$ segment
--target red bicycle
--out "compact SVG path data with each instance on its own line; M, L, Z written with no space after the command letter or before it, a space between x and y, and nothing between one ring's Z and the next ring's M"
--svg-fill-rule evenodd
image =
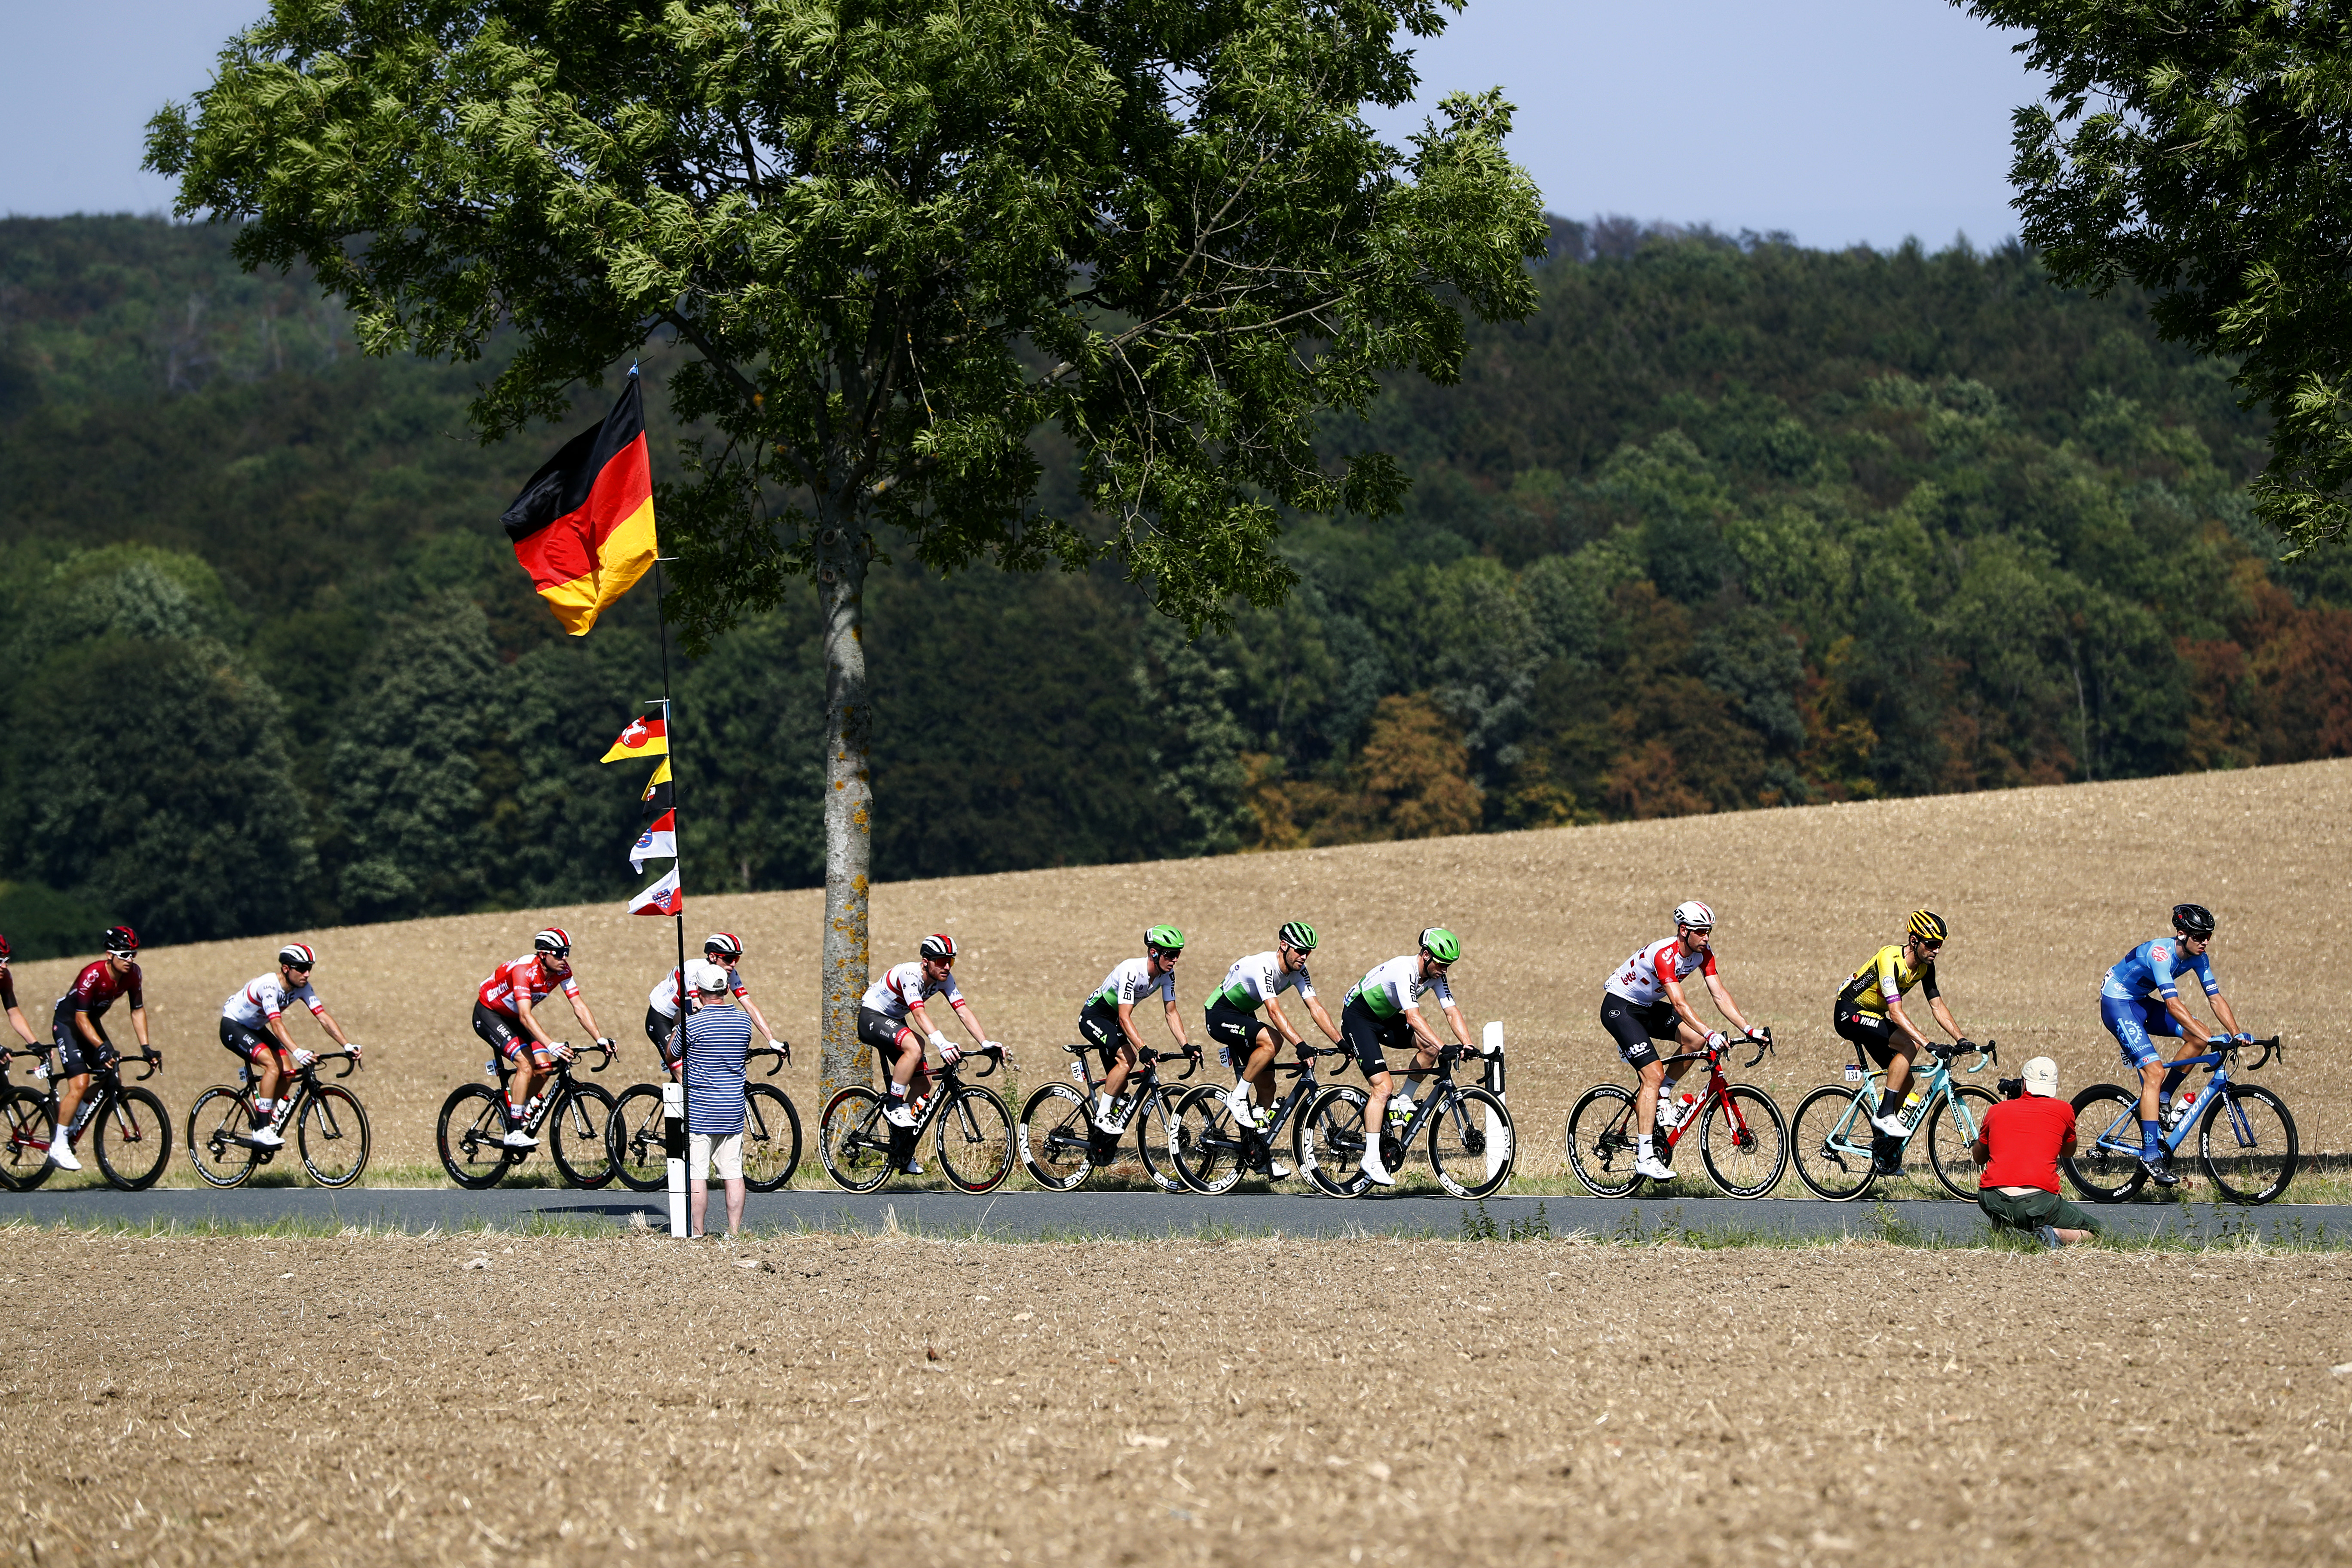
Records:
M1705 1059L1709 1071L1706 1091L1687 1106L1672 1130L1653 1130L1667 1156L1696 1128L1701 1156L1710 1179L1729 1197L1759 1198L1774 1189L1785 1173L1789 1153L1786 1121L1778 1104L1760 1087L1727 1080L1720 1058L1735 1042L1727 1038L1723 1047L1684 1053L1666 1058L1669 1067ZM1619 1084L1599 1084L1589 1089L1572 1108L1566 1123L1567 1157L1578 1179L1597 1196L1632 1196L1647 1179L1635 1171L1634 1092ZM1743 1037L1757 1049L1741 1070L1752 1069L1773 1047L1769 1029Z

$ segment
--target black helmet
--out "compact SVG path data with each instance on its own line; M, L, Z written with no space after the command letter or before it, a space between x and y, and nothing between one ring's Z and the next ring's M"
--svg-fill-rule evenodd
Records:
M102 934L103 951L110 955L127 955L138 952L140 944L136 932L125 924L109 927Z
M2215 929L2215 921L2211 913L2202 906L2191 903L2175 905L2172 911L2172 922L2175 930L2183 935L2199 940L2210 939Z

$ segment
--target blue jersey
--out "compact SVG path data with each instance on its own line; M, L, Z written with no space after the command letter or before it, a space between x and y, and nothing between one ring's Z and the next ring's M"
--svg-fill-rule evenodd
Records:
M2158 938L2137 946L2107 972L2102 989L2102 996L2117 1000L2141 1000L2153 996L2168 1002L2178 997L2176 976L2184 971L2198 975L2209 998L2221 993L2207 953L2190 957L2181 952L2177 938Z

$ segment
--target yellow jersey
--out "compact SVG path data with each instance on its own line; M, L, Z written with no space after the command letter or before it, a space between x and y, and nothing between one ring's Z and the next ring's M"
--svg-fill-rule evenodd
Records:
M1882 948L1851 976L1840 994L1839 1004L1884 1018L1889 1004L1917 985L1930 1001L1939 996L1933 959L1927 959L1915 967L1905 963L1903 944L1891 944Z

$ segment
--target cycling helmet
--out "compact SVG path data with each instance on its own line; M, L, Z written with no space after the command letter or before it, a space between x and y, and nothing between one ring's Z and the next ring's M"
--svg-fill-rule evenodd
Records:
M2215 931L2215 919L2204 906L2190 903L2175 905L2172 913L2172 922L2176 931L2184 935L2200 940L2209 938Z
M1948 940L1948 926L1943 918L1933 911L1923 909L1913 912L1909 918L1907 930L1910 935L1927 942L1940 943Z
M740 957L743 950L740 942L732 932L715 932L707 938L704 946L705 953L716 952L730 961Z
M5 962L12 956L12 951L8 942L4 934L0 934L0 962Z
M536 952L560 957L568 956L572 942L567 931L561 928L547 928L537 932L534 939L534 948Z
M1302 953L1312 952L1318 945L1317 933L1312 926L1303 921L1289 921L1281 927L1277 934L1278 942L1290 946L1295 951Z
M1716 922L1712 908L1700 900L1687 900L1678 905L1674 911L1674 920L1678 928L1687 928L1696 930L1711 930Z
M919 951L923 959L944 963L951 963L958 954L958 947L951 937L944 933L934 933L923 939Z
M295 943L282 948L277 954L278 964L293 966L307 971L314 967L316 963L316 953L309 945Z
M1454 933L1445 928L1433 927L1422 931L1419 945L1422 952L1438 962L1450 964L1459 959L1461 951L1460 943Z
M1181 930L1171 925L1154 925L1144 933L1144 940L1148 949L1169 953L1181 952L1186 939Z
M103 950L110 955L134 954L139 949L139 940L134 931L128 926L119 925L108 928L102 934Z

